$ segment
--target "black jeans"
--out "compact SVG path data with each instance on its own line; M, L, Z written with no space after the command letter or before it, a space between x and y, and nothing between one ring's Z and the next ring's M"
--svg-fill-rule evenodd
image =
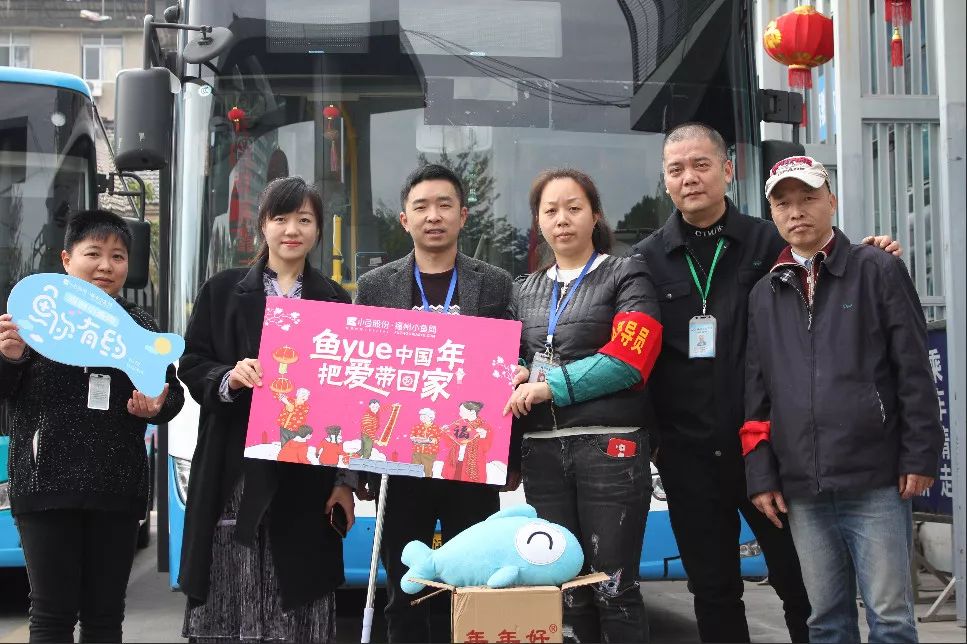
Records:
M657 465L667 497L671 524L688 578L688 586L694 597L694 606L700 637L703 642L750 642L750 637L742 597L744 588L741 576L738 543L741 528L738 513L742 513L757 539L767 563L770 583L782 601L786 623L792 642L808 642L806 621L810 614L810 606L802 578L799 561L788 526L780 530L752 505L747 496L743 460L738 454L717 456L707 447L664 442L658 453Z
M416 597L401 591L400 582L408 569L400 560L403 549L410 541L419 540L431 546L437 520L441 523L441 535L444 542L470 526L484 520L499 509L498 488L489 485L399 476L391 479L388 490L380 555L387 574L387 604L384 612L387 624L389 642L450 642L449 603L447 594L441 594L415 606L410 604Z
M563 613L565 641L590 642L646 642L648 638L648 621L638 582L640 561L647 514L650 505L651 483L647 434L636 432L611 435L581 435L558 438L526 438L522 447L522 473L527 502L535 507L540 517L568 528L581 542L585 557L582 573L603 572L611 576L609 581L565 591ZM610 438L633 440L638 446L633 457L617 457L606 454Z
M138 518L128 513L87 510L47 510L17 515L16 520L22 543L30 586L30 607L29 618L30 642L70 642L79 617L81 642L121 642L126 590L136 548Z

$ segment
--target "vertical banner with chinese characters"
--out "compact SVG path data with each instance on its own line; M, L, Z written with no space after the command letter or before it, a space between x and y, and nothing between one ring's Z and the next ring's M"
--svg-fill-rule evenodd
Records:
M273 297L268 298L259 355L264 372L263 386L254 391L245 449L246 457L346 468L371 472L497 484L505 483L511 418L500 413L511 391L511 380L516 368L521 328L520 322Z
M944 443L941 455L938 476L933 485L919 497L914 498L914 511L947 515L952 515L953 507L953 489L950 432L950 423L947 404L949 394L947 356L947 337L945 325L940 328L930 328L928 332L928 354L940 407L940 417L944 435Z

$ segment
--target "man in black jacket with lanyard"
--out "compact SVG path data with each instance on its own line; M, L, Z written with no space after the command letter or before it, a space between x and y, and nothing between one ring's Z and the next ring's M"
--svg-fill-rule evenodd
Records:
M766 558L770 581L782 601L792 642L808 642L806 620L811 612L790 532L774 527L748 500L738 433L744 419L744 384L748 294L757 281L769 271L785 244L772 222L743 215L725 195L734 172L725 141L717 131L701 123L687 123L670 130L662 147L665 187L677 208L662 228L635 246L632 252L644 258L660 304L664 330L662 350L649 381L658 422L660 446L655 459L668 498L670 519L694 599L699 634L703 642L748 642L750 638L742 600L743 589L738 548L740 511L751 527ZM863 241L899 251L889 238L868 238Z
M356 304L495 318L507 318L512 290L511 276L506 271L458 253L458 237L467 217L463 188L458 177L450 169L437 165L426 165L410 173L401 190L400 223L413 239L415 249L409 255L365 274L359 279ZM400 582L406 569L400 560L403 547L414 539L431 545L436 521L440 520L444 541L499 510L498 488L494 486L433 479L421 479L398 476L388 486L381 555L388 579L388 599L385 611L390 642L451 641L445 601L438 597L417 606L410 606L412 597L401 592ZM508 487L516 487L519 477L519 465L509 474ZM369 478L365 490L356 494L362 499L371 498L373 478ZM432 604L435 618L432 630L428 621L427 604Z

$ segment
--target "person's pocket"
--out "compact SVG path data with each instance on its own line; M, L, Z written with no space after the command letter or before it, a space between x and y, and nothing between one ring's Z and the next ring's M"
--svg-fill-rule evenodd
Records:
M641 441L639 431L619 434L596 434L587 436L589 443L600 453L610 458L614 459L633 458L639 456L641 449Z

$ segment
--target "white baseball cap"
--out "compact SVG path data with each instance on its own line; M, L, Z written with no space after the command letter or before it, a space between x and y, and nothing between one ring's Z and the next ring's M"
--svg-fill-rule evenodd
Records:
M773 166L765 185L765 195L767 199L776 185L781 181L788 178L797 179L813 188L819 188L825 183L829 184L829 176L823 164L808 156L792 156L781 160Z

